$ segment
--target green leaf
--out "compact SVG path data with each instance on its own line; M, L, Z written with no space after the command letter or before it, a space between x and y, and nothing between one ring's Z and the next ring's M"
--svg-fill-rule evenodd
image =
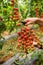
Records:
M0 0L0 4L2 1L4 0Z

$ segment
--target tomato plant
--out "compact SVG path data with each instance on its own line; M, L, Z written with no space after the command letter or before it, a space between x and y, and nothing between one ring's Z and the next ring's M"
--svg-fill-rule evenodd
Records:
M13 30L15 30L13 29L18 27L16 26L20 26L20 22L18 25L16 25L18 21L19 22L23 20L28 17L42 17L43 19L43 0L0 0L0 22L1 20L0 25L2 22L1 18L2 19L3 19L4 22L3 23L5 25L6 29L3 27L2 31L3 29L6 30L10 30L10 32ZM1 27L0 26L0 28L1 28Z
M4 1L0 0L0 36L2 32L2 31L9 30L10 30L10 32L13 30L15 30L13 29L17 27L17 25L16 25L18 21L19 23L19 14L18 7L17 0L2 0Z
M30 16L33 17L41 17L41 13L43 13L43 0L31 0L31 9L30 14L31 12ZM37 7L37 12L36 10Z

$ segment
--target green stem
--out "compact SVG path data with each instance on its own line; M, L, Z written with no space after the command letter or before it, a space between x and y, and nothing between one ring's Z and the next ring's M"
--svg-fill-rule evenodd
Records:
M0 40L1 38L1 32L0 34Z

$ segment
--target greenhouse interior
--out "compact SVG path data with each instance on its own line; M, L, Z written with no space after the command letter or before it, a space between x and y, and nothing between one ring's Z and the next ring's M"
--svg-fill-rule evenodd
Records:
M43 65L43 0L0 0L0 65Z

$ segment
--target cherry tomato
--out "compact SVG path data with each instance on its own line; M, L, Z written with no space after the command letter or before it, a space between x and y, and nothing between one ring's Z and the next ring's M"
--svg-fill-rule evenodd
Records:
M26 29L24 28L20 29L23 31Z
M35 12L38 12L38 8L35 8Z
M24 39L27 39L29 37L25 36L24 35Z
M34 31L35 30L31 30L32 34Z
M30 35L29 39L32 40L33 39Z
M31 29L27 27L26 26L26 31L29 31Z
M31 46L33 43L33 41L31 41L30 44Z
M25 44L24 46L24 50L26 48Z
M9 4L12 6L14 6L14 3Z
M21 46L20 42L19 44L18 42L18 46Z
M27 34L29 34L29 31L26 31Z
M11 19L14 17L10 16Z
M43 13L42 12L40 16L41 16L42 19L43 17Z
M23 43L24 44L26 44L25 40Z
M24 38L24 35L22 33L21 38Z
M19 18L15 18L15 20L19 20Z
M29 41L30 40L27 40L27 44Z
M20 36L21 33L19 32L16 33Z
M21 43L21 40L18 40L19 43Z
M43 26L41 26L41 30L43 31Z
M29 42L28 44L27 42L27 46L30 46Z
M14 0L11 0L12 3L14 3Z
M18 15L14 15L14 18L18 18L20 16Z
M13 8L14 11L18 11L18 8Z
M16 11L14 11L15 16L16 15L18 15L20 14Z
M12 15L12 12L8 13L11 15Z
M18 40L21 40L21 37L18 37Z
M20 31L22 32L20 33L24 35L24 31Z
M17 26L21 26L21 23L18 23Z

